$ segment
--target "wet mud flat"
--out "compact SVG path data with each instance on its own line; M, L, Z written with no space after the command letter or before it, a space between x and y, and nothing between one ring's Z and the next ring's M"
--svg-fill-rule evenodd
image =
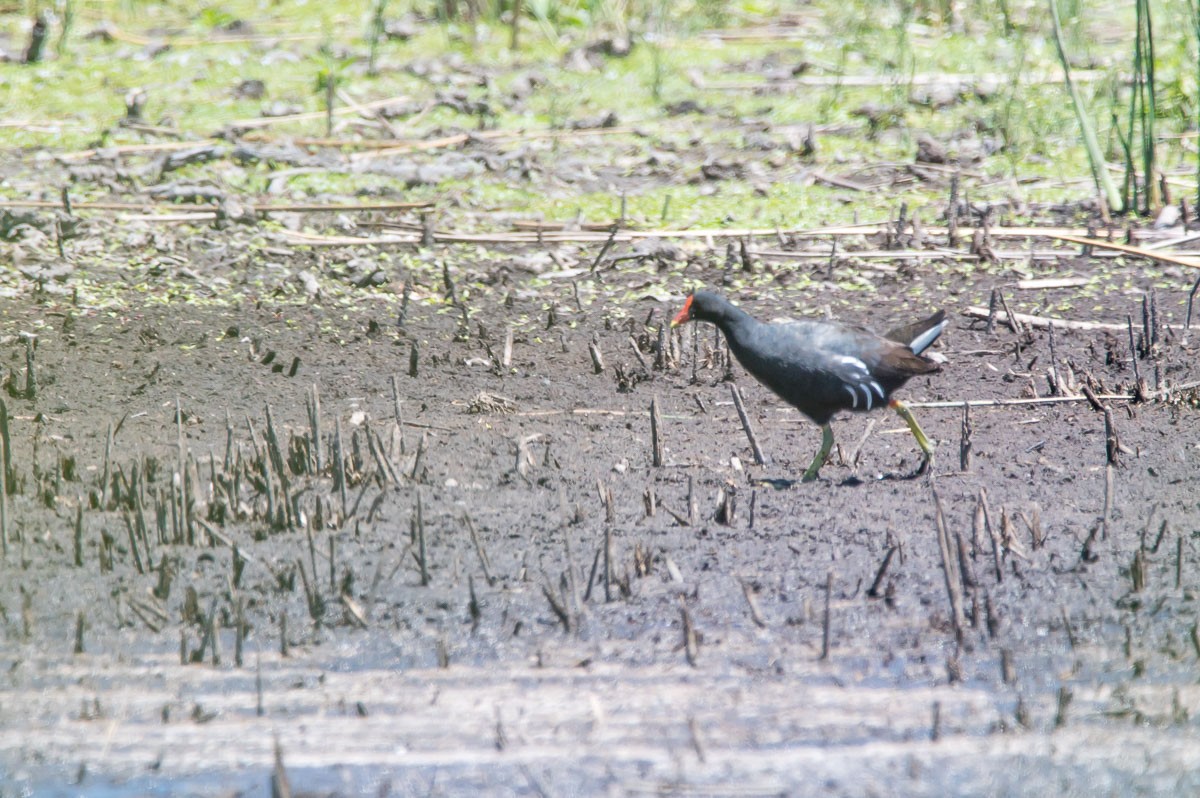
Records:
M678 297L618 299L611 286L581 282L478 294L463 315L431 295L417 298L399 329L394 308L267 305L101 312L54 300L3 305L7 549L0 584L0 795L258 794L285 778L295 794L364 794L1186 794L1200 788L1197 610L1199 510L1196 340L1181 329L1186 292L1157 296L1163 332L1137 358L1147 401L1123 401L1136 387L1125 320L1139 305L1116 295L1091 317L1102 329L1046 329L1016 330L961 315L966 304L986 304L992 283L962 281L846 319L881 328L943 305L953 322L937 349L948 360L942 373L912 381L902 393L939 449L932 474L913 476L919 452L894 414L835 418L838 446L817 483L795 482L818 444L819 430L732 367L709 326L659 333L689 284L720 281L719 271L683 275ZM795 295L746 289L732 296L762 318L776 315ZM732 400L731 375L768 463L758 465ZM966 463L962 401L973 400ZM1080 397L1086 383L1108 415ZM1070 401L1049 395L1055 378Z

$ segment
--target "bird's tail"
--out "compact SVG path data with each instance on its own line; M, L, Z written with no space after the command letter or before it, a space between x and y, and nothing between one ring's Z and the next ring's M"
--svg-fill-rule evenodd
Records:
M948 324L944 310L940 310L929 317L921 321L888 332L886 338L906 345L914 354L919 355L933 343L941 334Z

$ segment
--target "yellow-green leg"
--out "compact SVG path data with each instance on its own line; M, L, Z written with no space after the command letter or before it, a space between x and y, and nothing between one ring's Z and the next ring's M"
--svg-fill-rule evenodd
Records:
M904 419L924 454L926 464L931 463L933 459L934 450L932 445L921 429L910 409L902 402L898 400L892 400L889 405Z
M806 482L815 480L818 475L819 469L824 463L832 448L834 441L832 429L828 422L822 426L822 442L821 447L803 476L802 481Z

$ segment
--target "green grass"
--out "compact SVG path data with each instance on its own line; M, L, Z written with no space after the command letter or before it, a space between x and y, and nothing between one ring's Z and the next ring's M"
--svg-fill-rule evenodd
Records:
M534 168L528 177L508 169L411 189L371 172L334 171L293 175L280 199L379 196L438 202L440 226L505 230L510 218L606 222L616 218L624 191L627 221L639 227L807 227L892 217L902 201L927 224L935 224L947 197L944 185L909 184L884 191L852 192L811 181L810 171L849 176L875 164L910 165L922 130L944 141L986 137L1003 148L980 163L964 165L964 188L975 201L1069 202L1092 198L1087 163L1065 88L1058 84L1025 84L1018 75L1059 72L1044 4L1008 4L1016 13L1006 32L995 0L963 0L961 29L938 17L936 3L814 0L804 4L583 0L524 4L544 16L525 20L520 52L509 51L509 27L494 5L474 26L463 18L421 25L412 40L379 42L376 75L366 74L370 3L338 4L225 0L207 5L172 2L75 0L73 25L65 51L56 50L56 29L44 64L0 66L0 118L28 123L0 126L0 149L19 170L0 185L0 197L26 198L36 189L54 194L59 183L37 185L37 176L66 183L62 169L40 167L34 152L67 153L100 145L149 143L161 140L120 126L126 92L139 87L148 92L143 121L175 127L183 138L204 138L277 102L306 112L323 110L322 75L336 75L338 87L357 102L404 96L420 109L442 92L492 104L489 129L552 130L612 111L639 135L502 141L491 145L500 155L526 148ZM1076 69L1099 68L1106 79L1079 85L1110 163L1119 159L1110 113L1127 107L1123 81L1132 50L1132 11L1130 6L1061 0ZM1190 18L1188 0L1164 0L1155 6L1161 164L1191 178L1195 158L1178 139L1197 119L1196 46L1191 28L1161 21ZM966 96L939 110L909 103L915 74L994 75L999 79L988 97ZM392 124L402 138L426 139L479 128L480 118L439 105ZM270 171L224 161L178 171L171 180L214 180L253 197L264 192ZM574 48L622 30L635 42L631 53L583 71L563 67ZM812 125L820 128L814 161L780 148L769 153L746 147L747 135L763 127L774 137ZM874 86L767 84L763 73L801 67L800 76L875 75L884 78ZM801 33L784 40L763 37L724 41L698 33L716 25L753 32L787 13ZM735 163L769 163L754 178L708 181L698 175L703 156ZM0 18L10 53L22 51L35 4L25 3ZM324 118L269 127L263 134L276 141L325 136ZM897 125L870 137L859 109L870 104L895 108ZM682 164L677 174L645 176L646 161L656 150L675 154ZM237 20L248 24L239 34L267 37L242 44L209 42ZM573 160L589 164L598 179L562 180L555 172ZM509 106L499 102L532 73L541 82L532 93ZM262 100L236 97L235 87L253 78L265 83ZM104 198L104 185L86 183L72 189L75 199ZM388 18L435 4L391 0ZM704 112L671 117L667 104L697 102ZM379 137L379 131L342 124L338 137ZM168 49L153 54L125 34L168 42ZM764 86L763 91L724 91L711 86L725 81ZM116 26L123 38L87 37L102 21ZM449 84L421 76L426 67L451 73ZM437 161L444 152L403 155L421 164ZM128 159L135 169L159 156Z

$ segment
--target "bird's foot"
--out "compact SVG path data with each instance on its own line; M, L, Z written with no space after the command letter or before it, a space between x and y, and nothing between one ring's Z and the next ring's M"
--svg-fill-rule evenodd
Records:
M920 461L916 469L910 472L897 474L893 475L892 478L906 481L918 479L929 474L932 470L932 456L927 457L923 456Z
M874 478L880 481L910 481L918 479L930 473L932 469L932 458L922 457L916 468L910 471L891 471L879 474Z
M818 476L820 468L824 465L833 446L834 440L832 430L829 424L827 423L822 425L822 445L806 470L802 478L801 482L810 482L816 480Z

